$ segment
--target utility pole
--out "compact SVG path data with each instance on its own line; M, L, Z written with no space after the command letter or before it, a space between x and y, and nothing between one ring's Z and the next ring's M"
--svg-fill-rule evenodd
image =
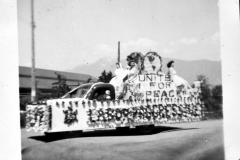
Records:
M118 64L120 61L120 41L118 41Z
M32 102L36 101L36 89L35 74L35 50L34 35L35 24L34 21L34 0L31 0L31 22L32 38L32 61L31 76L31 100Z

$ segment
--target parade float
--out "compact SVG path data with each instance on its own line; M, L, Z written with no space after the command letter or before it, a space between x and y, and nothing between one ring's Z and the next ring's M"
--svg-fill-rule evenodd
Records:
M115 128L127 128L131 127L142 128L141 131L151 128L155 125L159 125L169 123L179 123L197 121L202 120L202 108L200 82L194 81L194 87L190 93L186 94L181 87L176 87L172 81L171 76L162 72L162 57L155 52L148 52L144 57L141 53L135 52L127 56L128 69L123 68L121 64L117 64L114 78L108 83L96 82L98 83L89 83L79 86L72 90L62 97L58 99L54 99L32 103L27 105L26 127L28 131L33 130L38 132L42 132L46 134L51 133L66 132Z

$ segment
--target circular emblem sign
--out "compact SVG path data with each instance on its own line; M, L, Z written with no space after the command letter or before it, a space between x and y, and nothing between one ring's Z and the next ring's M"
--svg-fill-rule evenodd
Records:
M161 56L160 56L155 52L149 52L144 56L143 63L143 68L142 68L145 74L157 74L158 71L161 71L162 65L162 61Z

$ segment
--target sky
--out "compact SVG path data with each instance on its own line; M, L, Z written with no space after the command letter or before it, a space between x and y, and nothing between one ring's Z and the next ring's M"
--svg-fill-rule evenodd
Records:
M117 61L118 41L120 41L121 59L125 59L131 52L140 52L144 55L149 51L154 51L163 57L186 60L197 60L204 59L221 61L220 48L219 23L219 12L217 0L137 0L53 0L34 0L34 17L36 26L35 31L35 43L36 65L37 68L56 70L67 70L83 64L90 64L104 57L109 57ZM31 27L30 0L18 0L18 28L19 50L19 66L31 66Z

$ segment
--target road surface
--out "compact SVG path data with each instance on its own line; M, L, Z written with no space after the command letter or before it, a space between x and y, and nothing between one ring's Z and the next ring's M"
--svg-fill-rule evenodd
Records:
M84 132L82 137L76 138L53 140L47 140L43 134L36 133L32 131L27 133L24 128L22 130L22 156L23 160L37 159L64 160L72 159L89 160L99 159L100 160L111 160L113 159L120 160L171 160L175 159L180 160L185 160L189 159L194 160L207 160L209 159L220 160L224 159L223 134L223 120L211 120L213 121L208 121L174 124L165 124L162 126L156 126L152 135L139 135L134 128L124 133L119 132L115 130L101 131Z

